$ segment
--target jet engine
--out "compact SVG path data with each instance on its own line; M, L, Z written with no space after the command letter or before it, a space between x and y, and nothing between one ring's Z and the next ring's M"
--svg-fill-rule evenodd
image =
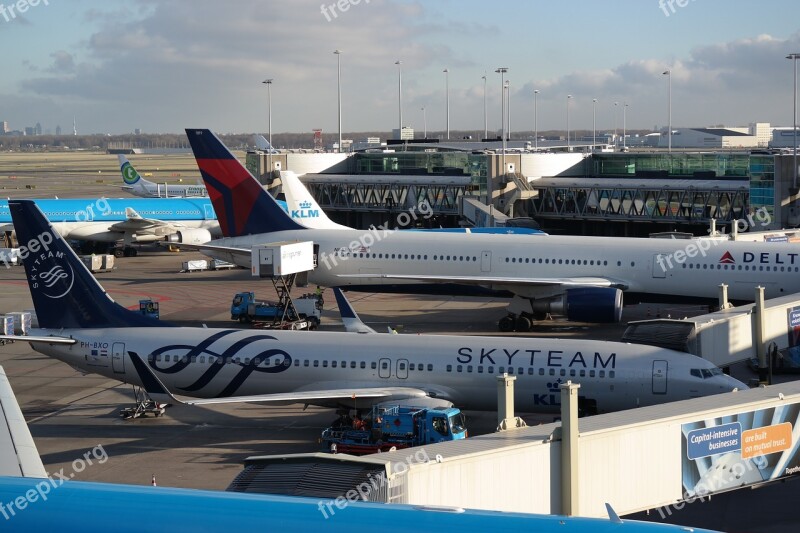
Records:
M209 231L205 229L182 229L165 237L165 242L175 243L202 244L211 241L211 235Z
M621 290L616 288L594 287L567 289L564 294L550 299L532 301L532 308L535 313L547 313L565 316L571 321L599 323L620 323L623 303L623 294Z

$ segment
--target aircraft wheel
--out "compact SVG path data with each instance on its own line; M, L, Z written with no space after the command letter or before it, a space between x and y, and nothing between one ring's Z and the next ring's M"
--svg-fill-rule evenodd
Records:
M121 258L125 256L124 250L120 248L115 248L113 252L113 255L117 258Z
M524 316L519 316L516 320L516 330L520 332L525 332L530 331L532 325L531 321L528 317Z
M514 330L515 320L513 316L509 315L500 319L499 324L499 330L502 332L510 332Z

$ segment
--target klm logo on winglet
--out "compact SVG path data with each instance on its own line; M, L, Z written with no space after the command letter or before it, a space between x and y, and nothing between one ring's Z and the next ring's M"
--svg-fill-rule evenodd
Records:
M299 203L300 209L292 210L290 214L291 218L295 219L312 218L319 218L320 214L318 209L311 209L312 203L308 201L303 201Z

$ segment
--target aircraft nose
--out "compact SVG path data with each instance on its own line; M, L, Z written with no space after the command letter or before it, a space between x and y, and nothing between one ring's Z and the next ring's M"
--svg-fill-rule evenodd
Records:
M742 390L748 390L749 388L746 384L728 375L724 375L723 378L722 388L727 392L731 391L735 389Z

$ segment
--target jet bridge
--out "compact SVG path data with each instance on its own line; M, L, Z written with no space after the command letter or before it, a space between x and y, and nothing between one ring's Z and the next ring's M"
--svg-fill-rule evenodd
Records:
M704 358L721 367L759 357L759 345L764 353L775 354L775 364L790 364L789 358L797 358L800 366L800 348L792 349L800 344L800 293L764 301L763 320L759 321L755 303L734 307L728 307L712 313L683 319L654 319L631 322L623 335L622 341L664 347L693 354Z

